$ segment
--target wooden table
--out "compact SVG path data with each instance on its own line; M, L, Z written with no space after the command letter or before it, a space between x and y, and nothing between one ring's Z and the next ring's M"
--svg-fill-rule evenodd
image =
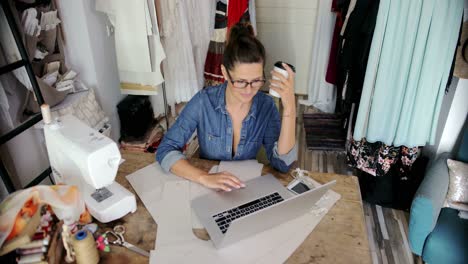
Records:
M341 198L324 217L302 244L285 263L371 263L371 259L358 180L355 176L348 176L335 174L317 173L311 173L310 176L318 182L323 183L333 180L338 181L332 189L341 195ZM155 248L155 244L157 225L137 195L137 211L111 223L100 224L100 231L108 230L116 224L123 224L127 230L126 237L127 241L149 251ZM135 192L125 177L130 174L154 162L154 154L123 152L122 157L127 161L120 166L116 180L131 192ZM112 246L111 253L101 252L101 263L148 263L149 259L132 252L125 248ZM268 166L264 166L262 173L270 173L276 176L283 184L287 184L293 178L288 174L279 173ZM218 162L198 159L190 159L192 164L207 171ZM200 230L194 230L195 234L202 238L206 234Z

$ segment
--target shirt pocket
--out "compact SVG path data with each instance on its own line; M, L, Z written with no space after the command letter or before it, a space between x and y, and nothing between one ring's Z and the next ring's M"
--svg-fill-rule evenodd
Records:
M221 137L208 133L207 132L205 139L205 153L209 159L220 159L222 155L221 152L223 147Z

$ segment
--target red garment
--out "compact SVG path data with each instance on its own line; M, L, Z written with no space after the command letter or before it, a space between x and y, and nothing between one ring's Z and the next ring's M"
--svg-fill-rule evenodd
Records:
M339 12L339 10L337 0L333 0L332 2L331 11L334 12Z
M331 47L328 64L325 81L331 84L337 85L337 73L338 69L337 60L339 40L341 30L344 22L343 19L342 15L340 11L338 11L337 7L333 5L335 2L334 0L332 3L332 12L335 12L337 16L336 19L332 42Z
M244 14L248 8L249 0L229 0L228 5L228 11L227 15L228 17L228 32L231 27L240 21L241 18Z
M337 57L339 41L339 36L341 31L342 25L339 24L340 20L341 20L339 16L337 16L335 25L331 47L326 75L325 81L331 84L337 85Z
M210 52L208 52L205 64L205 71L204 76L206 80L210 80L215 81L210 83L211 84L223 83L225 81L221 71L221 66L223 62L223 54L218 54Z

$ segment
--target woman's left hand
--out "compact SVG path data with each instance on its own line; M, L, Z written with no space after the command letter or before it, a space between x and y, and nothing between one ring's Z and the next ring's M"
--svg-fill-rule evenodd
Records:
M295 113L296 107L295 103L294 82L295 73L293 71L287 64L283 63L283 67L285 68L288 73L288 78L286 78L281 74L273 70L271 73L276 79L270 80L270 84L269 88L275 91L280 94L283 107L283 112L289 114Z

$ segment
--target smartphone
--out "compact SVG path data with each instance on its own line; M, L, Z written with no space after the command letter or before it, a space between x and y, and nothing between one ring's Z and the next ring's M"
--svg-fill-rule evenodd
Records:
M296 194L300 194L305 192L311 189L310 188L310 187L300 180L299 179L295 179L290 183L288 184L287 189L288 189L292 192Z

